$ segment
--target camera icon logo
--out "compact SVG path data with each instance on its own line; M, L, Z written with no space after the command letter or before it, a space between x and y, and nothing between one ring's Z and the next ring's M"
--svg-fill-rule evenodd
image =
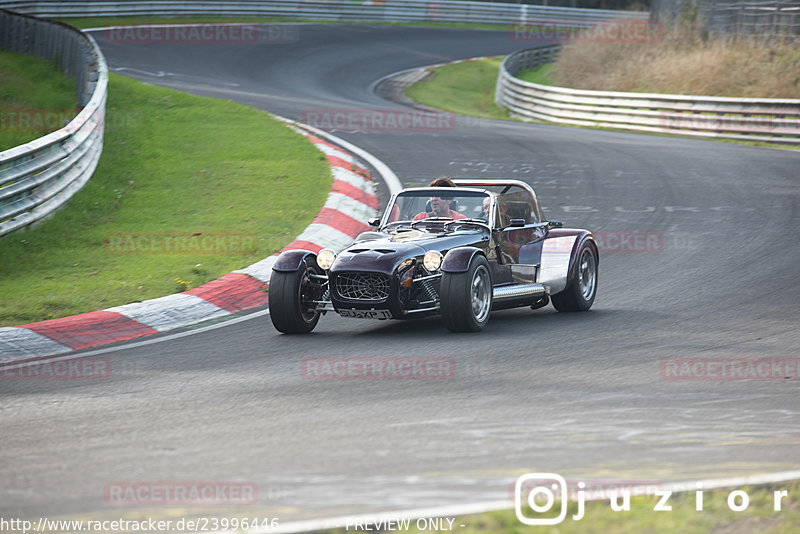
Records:
M555 525L560 523L566 518L568 501L567 483L563 477L554 473L529 473L521 476L516 480L514 495L515 512L519 521L526 525ZM527 504L533 512L540 514L546 513L552 509L555 503L555 493L560 494L560 511L556 517L528 517L523 512L523 505ZM544 503L536 502L539 495L545 499Z

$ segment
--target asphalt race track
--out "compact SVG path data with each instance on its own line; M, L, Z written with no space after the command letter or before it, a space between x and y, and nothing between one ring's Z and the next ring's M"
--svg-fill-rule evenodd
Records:
M102 381L0 380L3 480L0 486L0 516L34 517L73 514L89 518L127 514L179 514L176 510L110 506L104 499L104 487L119 481L240 481L258 485L258 504L245 509L285 520L506 499L516 476L530 471L559 473L571 479L682 480L786 471L800 467L800 401L797 365L800 346L797 230L800 226L800 152L694 140L457 117L450 126L429 131L334 131L382 160L407 184L422 184L439 175L522 179L534 186L549 218L596 231L613 250L600 255L599 294L590 313L559 314L550 306L540 310L520 309L494 313L485 332L473 335L451 335L439 321L368 322L325 316L313 334L303 337L278 335L265 315L178 338L102 351L116 372ZM511 41L506 32L467 30L308 24L293 25L295 38L280 43L199 45L114 43L95 33L112 70L151 83L238 101L297 120L318 109L403 109L374 95L375 81L399 70L473 56L505 54L525 45ZM304 359L319 357L447 357L454 365L452 374L432 380L310 380L302 373ZM668 374L667 359L791 359L765 380L678 380ZM647 232L645 246L637 246L631 232ZM234 508L215 507L218 517Z

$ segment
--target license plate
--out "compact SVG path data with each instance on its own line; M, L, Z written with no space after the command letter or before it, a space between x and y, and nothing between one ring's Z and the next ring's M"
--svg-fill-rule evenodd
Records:
M350 310L342 309L337 312L343 317L354 318L377 319L388 319L392 317L390 310Z

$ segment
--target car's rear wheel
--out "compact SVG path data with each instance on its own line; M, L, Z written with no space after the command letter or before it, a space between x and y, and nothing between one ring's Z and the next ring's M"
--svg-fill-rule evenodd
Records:
M466 332L482 330L488 321L492 302L493 288L488 261L481 255L477 254L472 258L468 271L461 273L443 273L440 288L441 311L446 327L453 332Z
M561 312L587 311L592 305L596 296L597 286L597 278L598 256L597 251L592 242L586 241L580 247L575 265L575 272L571 277L565 290L551 297L554 307Z
M317 282L311 279L310 274L318 274L317 269L310 266L303 261L297 271L289 272L273 272L269 284L269 296L268 301L271 321L278 331L288 334L299 334L311 332L318 322L320 313L314 310L314 300L319 298L320 286Z

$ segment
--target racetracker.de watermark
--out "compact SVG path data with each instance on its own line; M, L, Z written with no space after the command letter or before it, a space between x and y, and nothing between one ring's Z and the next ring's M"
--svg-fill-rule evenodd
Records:
M301 363L301 371L303 378L311 380L448 380L454 377L456 365L455 360L450 357L320 357L303 359Z
M185 254L189 255L204 254L210 255L219 254L238 254L255 252L258 247L258 237L254 234L214 233L196 232L192 233L124 233L108 234L105 238L104 243L106 251L112 254L155 254L176 255Z
M556 20L531 20L512 22L510 26L511 41L541 43L585 42L604 43L619 42L628 43L656 42L663 39L663 27L660 22L636 19L620 19L596 23L579 20L566 19Z
M8 365L0 368L0 380L102 380L111 377L112 367L111 359L104 357L86 357L78 359L54 361L41 361L27 362L12 366ZM13 360L0 358L0 364L13 364Z
M414 110L397 110L373 108L319 108L304 110L301 115L301 122L311 126L325 130L335 130L369 132L439 132L452 131L456 126L456 116L450 113L440 112L430 112Z
M64 127L73 120L80 110L79 108L11 108L7 109L0 109L0 132L29 132L33 133L58 130Z
M653 496L655 492L663 489L663 484L656 480L630 479L599 479L583 480L566 479L564 488L570 500L577 501L579 496L587 500L607 500L613 496L628 493L632 496ZM526 476L518 488L516 482L511 484L509 490L511 499L520 498L526 501L530 496L531 492L543 484L546 485L554 483L548 478L538 478ZM582 494L578 495L580 490Z
M688 381L731 381L750 380L771 381L794 380L800 379L800 358L675 358L660 360L660 374L663 380Z
M104 486L104 500L108 505L117 506L164 506L187 505L249 505L258 502L258 487L255 483L247 482L221 481L118 481L109 483Z
M627 231L601 230L592 232L600 254L647 254L660 253L664 251L664 237L662 233L657 231ZM548 247L547 254L569 254L575 245L573 241L565 240L563 241L555 241L553 246ZM520 235L525 243L526 236Z
M9 132L21 132L38 134L42 135L62 129L66 134L73 134L79 131L87 133L103 129L107 126L120 127L126 127L132 124L135 119L133 115L116 111L107 113L102 110L87 108L13 108L0 109L0 133ZM85 120L75 120L81 112L87 110L90 116Z
M299 40L299 26L291 24L269 24L226 23L218 24L157 25L114 27L104 29L103 34L105 40L111 43L128 44L151 44L158 43L181 44L234 44L238 43L251 44L278 44L293 43Z
M783 132L790 133L800 131L800 119L784 116L788 114L779 110L773 110L776 116L769 116L770 110L756 110L735 115L721 115L694 113L675 113L663 114L659 121L662 128L673 130L683 130L745 132L755 134L775 134Z
M600 230L593 233L597 243L599 252L603 254L616 253L634 254L641 253L647 254L652 253L661 253L664 249L664 242L663 233L656 231L614 231Z

